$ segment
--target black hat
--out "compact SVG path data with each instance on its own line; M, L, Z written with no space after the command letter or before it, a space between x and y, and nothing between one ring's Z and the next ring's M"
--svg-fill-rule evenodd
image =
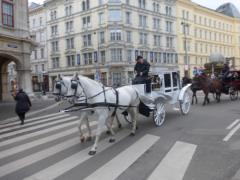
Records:
M138 56L137 59L137 60L143 58L142 56Z
M227 65L227 63L223 64L226 65Z

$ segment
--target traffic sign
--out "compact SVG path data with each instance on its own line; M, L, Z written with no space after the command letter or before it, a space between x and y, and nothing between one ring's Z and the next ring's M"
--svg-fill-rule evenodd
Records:
M202 74L202 70L199 69L199 73Z
M193 73L193 75L197 74L197 70L194 70Z
M97 69L96 71L96 79L98 79L99 75L99 71Z

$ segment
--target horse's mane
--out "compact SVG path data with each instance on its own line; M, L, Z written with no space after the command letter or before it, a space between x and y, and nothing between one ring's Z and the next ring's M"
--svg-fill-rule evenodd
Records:
M103 86L103 84L101 83L99 83L95 81L94 80L82 75L77 75L80 76L82 78L92 81L92 82L97 84L98 85Z

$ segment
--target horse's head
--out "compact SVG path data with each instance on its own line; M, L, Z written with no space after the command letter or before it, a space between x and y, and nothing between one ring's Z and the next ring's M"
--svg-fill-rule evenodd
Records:
M71 80L71 82L69 86L67 94L68 100L70 104L75 104L77 100L77 99L83 92L83 88L81 84L80 80L78 76L78 73L76 73Z
M192 83L192 79L191 79L187 77L183 77L181 82L182 86L183 87L187 85L188 84Z
M55 80L54 89L53 93L55 101L59 102L60 101L62 96L67 93L68 90L67 85L68 87L69 83L65 82L64 81L60 74L58 74L56 79Z

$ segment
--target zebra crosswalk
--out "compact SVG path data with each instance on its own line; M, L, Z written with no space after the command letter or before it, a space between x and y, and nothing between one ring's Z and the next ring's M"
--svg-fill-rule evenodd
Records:
M127 138L131 132L130 129L124 129L116 130L116 143L109 143L109 139L108 135L103 134L98 144L97 153L95 156L89 156L88 154L93 144L93 140L85 143L81 143L78 135L77 124L79 117L68 114L62 114L56 113L43 116L27 119L24 126L20 126L18 121L0 126L0 180L16 179L33 180L41 180L64 179L68 173L81 166L88 165L86 172L89 167L90 160L97 161L103 153L108 152L113 148L124 142L133 141L133 138ZM155 135L145 134L140 137L135 136L134 142L121 151L111 152L115 155L102 162L92 171L85 173L81 178L78 174L67 179L102 180L111 180L116 179L140 158L146 154L156 143L160 143L160 137ZM197 148L196 145L177 141L162 160L159 158L159 164L156 164L155 168L148 178L150 180L160 179L173 180L179 180L183 179L185 173ZM96 136L97 128L97 121L93 121L89 123L92 130L92 137ZM82 128L85 137L88 136L87 128L84 124ZM104 127L103 131L107 131L107 127Z

